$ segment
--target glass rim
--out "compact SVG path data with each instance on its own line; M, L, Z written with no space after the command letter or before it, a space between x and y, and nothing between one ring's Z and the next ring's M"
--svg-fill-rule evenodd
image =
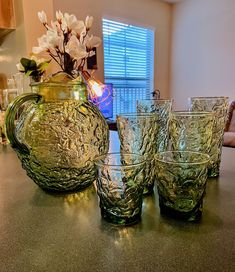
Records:
M151 98L153 99L150 98L148 99L137 99L137 103L139 101L157 101L166 102L164 101L172 102L175 100L173 99L165 99L159 98L161 99L157 99Z
M160 152L155 156L156 161L168 164L181 165L187 165L185 164L196 165L205 164L209 162L210 160L210 156L208 154L200 152L194 151L162 151L164 152ZM184 154L188 153L194 154L200 156L198 155L202 156L201 155L205 157L205 159L197 162L186 162L168 161L164 160L166 159L160 158L157 156L165 154L169 154L171 153L179 153Z
M78 81L76 82L70 82L66 83L60 82L62 83L58 82L35 82L30 84L30 87L36 87L34 86L41 87L67 87L82 86L86 86L84 82L80 82Z
M132 113L121 113L116 115L117 119L119 117L147 117L156 118L156 114L155 113L145 112L136 112Z
M189 111L191 110L187 111L186 110L184 111L171 111L171 114L173 114L177 116L191 116L189 115L193 116L191 115L200 116L214 116L215 113L212 111Z
M112 152L110 153L104 154L97 157L94 160L95 165L100 166L107 166L114 167L125 168L129 168L133 166L138 166L142 165L146 163L146 159L143 155L134 153L126 153L116 152ZM139 162L135 163L133 163L126 165L117 164L107 163L100 163L100 161L103 157L104 159L109 156L113 156L115 155L119 155L117 156L126 155L135 156L139 158L143 158L143 160Z
M190 101L191 99L204 100L219 99L229 99L229 97L227 96L209 96L207 97L199 96L197 97L189 97Z

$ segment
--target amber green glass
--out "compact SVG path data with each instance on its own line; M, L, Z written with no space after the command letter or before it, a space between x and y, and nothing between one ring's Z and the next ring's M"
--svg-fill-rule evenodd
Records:
M104 219L111 223L121 225L130 225L139 222L141 218L142 206L142 202L144 174L144 169L145 161L144 157L136 154L115 153L111 153L97 158L96 163L98 172L97 187L97 193L99 197L100 203L101 214Z
M175 111L170 114L169 131L170 142L172 150L181 151L197 151L205 153L209 153L211 146L212 134L213 130L214 118L214 114L211 112L197 112L179 111Z
M213 129L211 146L209 154L211 158L211 162L208 173L209 177L214 177L219 176L219 173L221 158L223 139L224 132L226 121L228 109L228 97L189 97L190 109L192 111L210 111L214 112L215 118Z
M161 214L188 221L196 221L200 220L202 214L203 198L206 187L208 164L210 159L209 155L203 153L187 151L166 151L158 154L156 158L157 164L157 184L159 196L159 203Z
M160 131L157 139L158 151L165 151L167 150L168 142L168 132L169 118L172 106L173 100L169 99L145 99L141 100L137 100L137 112L140 113L153 113L157 116L159 125L160 125Z
M149 161L146 163L145 174L145 183L144 194L150 194L153 192L154 184L156 178L155 169L155 162L154 157L157 152L158 148L158 139L160 131L160 128L157 116L151 113L134 113L132 114L122 114L117 116L117 123L118 131L120 142L120 148L122 152L140 154L144 156Z
M58 83L43 83L34 84L34 89L37 93L24 94L16 98L8 107L6 115L6 130L9 141L17 153L29 177L43 189L47 190L60 192L80 190L90 185L96 178L96 174L94 162L94 158L104 153L108 153L109 137L109 133L107 123L97 107L88 101L86 87L82 82ZM17 110L23 105L24 109L19 118L16 127L14 121Z

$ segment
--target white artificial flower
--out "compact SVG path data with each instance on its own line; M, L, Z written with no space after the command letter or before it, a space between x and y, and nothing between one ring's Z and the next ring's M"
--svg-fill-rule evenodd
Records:
M20 62L16 64L17 70L20 72L24 72L25 70L25 69Z
M65 50L73 59L80 60L83 58L87 58L88 56L88 52L87 54L86 47L82 44L81 44L75 35L72 35L68 43L66 44L65 49Z
M47 40L47 35L43 34L45 35L43 35L39 38L38 39L38 47L33 47L32 50L33 54L38 54L44 51L46 51L50 48L49 47Z
M51 29L50 28L45 36L45 34L38 38L38 47L33 47L32 51L34 55L35 54L38 54L45 51L51 51L56 49L57 48L59 49L62 54L63 52L63 44L64 36L62 36L58 35L57 31L55 31Z
M83 60L96 54L93 48L97 47L101 44L101 39L92 35L87 35L92 25L93 21L93 16L86 16L85 22L77 19L75 15L71 15L67 13L63 13L60 11L56 11L56 20L51 22L51 26L48 25L46 15L44 11L38 13L39 19L43 24L47 31L45 35L41 36L38 40L38 46L33 48L32 50L35 55L45 55L43 53L49 54L49 56L58 62L64 71L68 70L71 71L71 65L73 65L72 69L76 70L79 69L83 69L83 67L85 62ZM39 61L34 56L33 59L38 63ZM65 59L65 54L69 55ZM67 69L67 65L70 65L69 69ZM40 62L44 62L44 60L40 60Z
M42 12L38 12L38 17L40 21L42 24L46 24L47 22L47 17L44 11L40 11Z
M86 29L85 25L83 21L77 21L76 25L75 23L74 26L74 27L72 31L72 34L77 36L78 38L83 37L86 35Z
M39 47L33 47L32 49L32 53L35 54L39 54L44 51L45 51L45 48Z
M70 15L67 13L65 13L64 16L63 21L64 23L67 27L68 31L70 31L70 32L78 27L78 23L79 24L77 19L75 15Z
M57 21L51 21L51 25L52 27L50 28L49 26L48 29L51 29L56 30L60 35L64 35L63 34L68 32L67 24L66 23L63 17L61 20L62 21L55 20Z
M84 43L87 49L90 50L95 47L98 47L100 45L101 41L102 40L98 37L91 35L90 37L88 34L85 38Z
M51 28L49 27L48 29L55 31L59 34L57 35L63 35L63 32L61 28L60 27L60 23L57 21L53 21L55 22L51 21Z
M58 35L57 31L52 30L48 30L47 33L47 48L51 49L50 50L50 51L55 49L55 48L59 49L59 50L62 54L64 51L63 46L64 36Z
M60 11L56 11L56 18L59 23L62 22L63 16L62 12L59 10Z
M87 16L85 20L85 24L87 32L89 30L90 30L91 27L93 22L93 17L91 16Z

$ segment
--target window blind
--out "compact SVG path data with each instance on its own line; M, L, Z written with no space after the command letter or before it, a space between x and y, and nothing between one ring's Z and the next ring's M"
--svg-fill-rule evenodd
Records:
M154 41L154 31L151 29L139 27L110 20L103 18L103 35L104 57L104 71L105 83L113 83L113 117L120 113L135 112L136 110L136 100L150 98L150 95L153 90L153 63Z

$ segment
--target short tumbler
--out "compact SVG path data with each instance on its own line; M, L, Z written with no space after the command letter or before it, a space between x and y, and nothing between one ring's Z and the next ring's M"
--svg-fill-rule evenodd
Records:
M111 153L106 155L98 157L96 161L96 165L98 170L97 191L100 201L101 214L104 219L111 223L121 225L128 225L136 223L141 219L144 172L145 160L142 156L135 154Z
M213 111L215 115L215 123L214 121L212 140L211 147L209 155L211 156L211 162L208 173L209 177L215 177L219 175L219 171L221 159L222 146L223 140L223 136L226 122L228 107L228 97L189 97L190 109L192 111Z
M159 153L156 159L157 161L157 176L158 174L157 184L159 196L159 204L161 213L177 219L182 219L188 221L198 221L201 217L202 211L203 197L206 186L208 164L210 159L209 155L203 153L186 151L168 151Z
M158 139L160 131L159 126L158 118L155 114L147 113L134 113L130 114L122 114L117 116L117 123L118 131L120 142L120 148L122 152L129 153L133 153L143 155L147 160L145 168L145 181L144 194L151 194L153 191L154 183L156 178L155 171L155 160L154 158L157 152L158 148Z
M171 113L170 117L169 128L169 134L171 146L171 149L177 151L196 151L205 153L209 153L211 147L212 133L214 121L214 114L211 112L198 112L180 111L176 111Z
M168 140L168 132L169 116L171 111L172 105L173 100L161 99L145 99L141 100L137 100L137 112L140 113L154 113L158 118L159 119L160 131L157 139L158 151L165 151L167 150Z

